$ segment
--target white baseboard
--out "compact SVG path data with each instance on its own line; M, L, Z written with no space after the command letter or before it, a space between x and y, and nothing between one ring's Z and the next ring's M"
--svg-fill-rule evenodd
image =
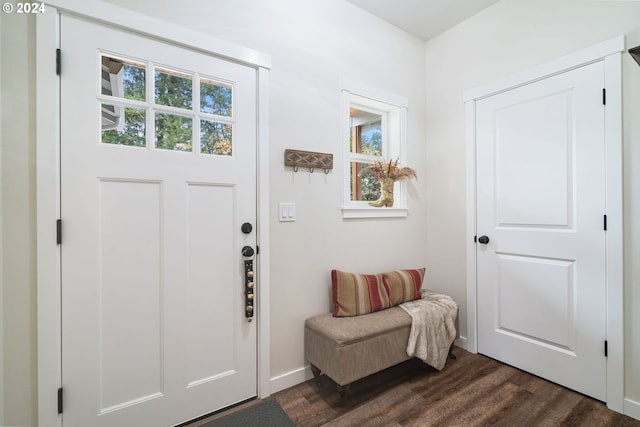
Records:
M270 390L271 394L278 392L285 389L289 388L313 378L313 375L311 371L309 366L306 366L277 376L270 379Z
M640 420L640 402L637 402L630 399L625 399L624 402L624 414L635 419Z
M460 336L454 341L454 345L458 347L462 348L468 351L467 344L467 338L465 337Z

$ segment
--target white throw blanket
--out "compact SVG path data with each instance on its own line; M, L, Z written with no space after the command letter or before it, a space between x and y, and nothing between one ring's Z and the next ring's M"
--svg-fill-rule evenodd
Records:
M407 349L408 356L417 357L436 369L441 370L444 366L451 346L457 335L455 324L458 311L458 306L452 298L446 295L428 291L422 291L422 299L406 302L398 305L412 317L412 322Z

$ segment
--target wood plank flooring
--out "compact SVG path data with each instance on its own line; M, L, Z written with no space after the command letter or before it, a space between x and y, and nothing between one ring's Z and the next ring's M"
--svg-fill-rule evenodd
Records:
M311 380L274 394L268 399L276 399L297 426L546 426L598 426L640 427L640 422L609 410L603 403L486 357L455 348L456 360L448 360L446 368L439 372L414 359L354 383L346 400L341 402L334 383L323 375L320 388Z

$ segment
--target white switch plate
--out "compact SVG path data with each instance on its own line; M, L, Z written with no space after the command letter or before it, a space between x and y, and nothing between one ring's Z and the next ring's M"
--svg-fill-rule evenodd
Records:
M296 207L295 203L279 203L279 222L292 222L296 220Z

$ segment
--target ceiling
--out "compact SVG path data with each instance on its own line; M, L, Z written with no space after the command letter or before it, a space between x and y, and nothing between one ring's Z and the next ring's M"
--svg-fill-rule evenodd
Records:
M423 40L427 40L447 30L500 0L346 0L351 3L412 34Z

